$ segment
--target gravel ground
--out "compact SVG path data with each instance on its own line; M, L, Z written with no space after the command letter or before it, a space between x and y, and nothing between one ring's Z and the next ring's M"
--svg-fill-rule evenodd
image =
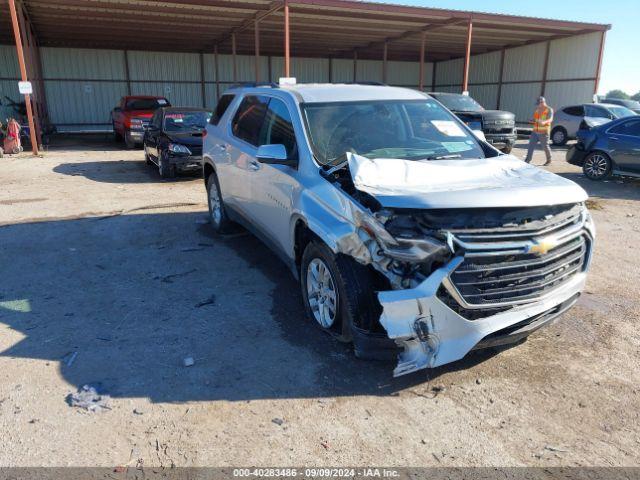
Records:
M588 288L577 306L552 325L511 350L475 352L456 364L395 379L391 375L393 364L361 361L305 319L298 287L288 271L259 241L245 233L215 238L206 222L206 197L201 179L186 175L173 182L161 181L156 170L143 164L141 151L122 151L100 137L87 146L62 141L41 159L24 155L0 160L0 466L134 466L360 465L413 466L638 466L640 455L640 343L639 328L640 270L640 182L620 178L597 184L584 179L578 169L563 162L564 150L555 150L552 170L580 183L589 191L599 236ZM72 406L71 395L87 383L106 396L90 411ZM521 144L513 153L525 155ZM183 366L189 356L195 365ZM543 163L539 151L534 162Z

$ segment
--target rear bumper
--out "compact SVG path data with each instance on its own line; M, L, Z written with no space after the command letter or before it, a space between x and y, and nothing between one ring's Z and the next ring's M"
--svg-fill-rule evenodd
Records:
M588 152L580 149L575 145L572 145L568 150L566 154L566 161L571 164L581 167L583 165L585 157L587 156Z
M129 130L125 131L125 137L128 138L131 143L134 143L139 144L143 143L144 131L140 130Z

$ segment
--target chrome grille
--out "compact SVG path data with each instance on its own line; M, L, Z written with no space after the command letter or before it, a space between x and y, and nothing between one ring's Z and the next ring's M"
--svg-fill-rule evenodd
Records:
M584 228L585 217L581 214L576 215L572 213L550 219L543 225L533 230L514 228L472 230L452 232L454 242L461 246L464 253L464 260L450 275L444 284L449 294L467 309L479 309L522 304L538 300L568 282L587 267L591 240ZM544 248L538 249L541 244Z

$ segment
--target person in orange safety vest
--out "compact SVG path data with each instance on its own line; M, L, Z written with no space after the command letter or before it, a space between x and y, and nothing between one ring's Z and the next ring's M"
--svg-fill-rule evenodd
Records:
M537 143L540 143L546 155L546 163L543 165L549 165L551 162L551 151L549 145L549 137L554 114L553 109L547 105L545 98L541 96L538 100L538 104L534 113L533 128L529 143L525 162L530 163Z

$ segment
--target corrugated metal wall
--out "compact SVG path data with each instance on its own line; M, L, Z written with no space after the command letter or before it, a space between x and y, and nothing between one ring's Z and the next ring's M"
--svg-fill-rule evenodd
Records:
M498 108L514 112L519 123L526 124L531 116L536 99L542 93L547 43L539 43L505 50L503 73L503 84L499 95L501 52L495 52L472 56L470 61L469 84L469 93L488 109ZM556 108L574 103L591 102L594 90L601 33L592 33L551 41L549 45L549 55L544 93L551 105ZM457 59L437 63L436 86L437 91L458 92L462 91L463 59Z
M7 99L4 97L8 97L14 101L18 101L20 97L18 90L17 80L19 77L19 68L15 51L15 47L10 45L0 45L0 121L4 124L6 119L13 115L13 109L7 105Z
M213 54L196 54L110 50L42 48L41 53L50 120L62 130L68 129L109 128L109 113L122 96L128 94L141 94L164 95L175 105L182 105L214 107L218 96L234 83L232 55L218 55L217 65ZM541 93L547 44L541 43L505 50L502 88L498 88L502 52L495 52L473 56L470 63L469 93L487 108L500 108L515 112L519 123L529 119L536 97ZM550 42L545 93L553 107L560 107L566 104L591 101L601 33L594 33ZM354 82L354 64L352 59L294 58L291 65L292 73L301 83L320 82ZM14 46L0 44L0 97L6 95L15 100L19 99L16 81L19 77ZM437 62L435 85L437 91L461 92L464 59ZM419 62L399 62L389 60L387 84L417 88L419 81ZM357 60L355 81L383 81L382 60ZM260 57L260 79L277 81L283 70L283 57ZM255 80L255 56L238 55L236 59L237 82L251 82ZM425 63L425 90L431 90L433 83L433 64ZM8 115L7 108L0 106L0 119Z

